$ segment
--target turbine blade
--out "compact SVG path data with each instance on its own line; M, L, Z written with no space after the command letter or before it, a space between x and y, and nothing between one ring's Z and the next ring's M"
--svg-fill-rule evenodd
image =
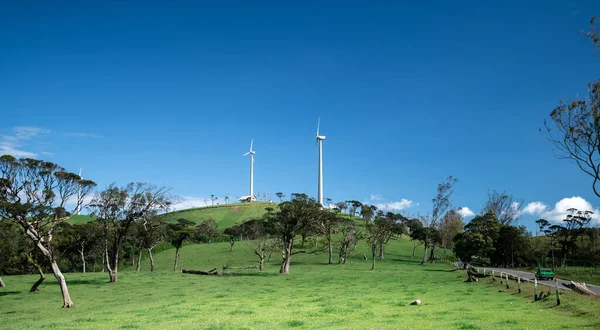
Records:
M320 117L318 117L318 123L316 135L319 136L320 121Z
M253 142L253 138L251 141L250 150L251 152L252 150Z
M245 156L251 153L249 152L246 153L242 156Z

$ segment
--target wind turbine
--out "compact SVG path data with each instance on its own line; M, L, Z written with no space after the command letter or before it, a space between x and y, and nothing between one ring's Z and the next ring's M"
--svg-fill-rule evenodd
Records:
M253 173L254 157L255 151L252 150L253 143L253 139L252 138L249 152L245 153L243 156L251 155L250 168L250 199L252 202L255 198L254 199L253 188L253 181L254 181L253 177Z
M323 135L319 135L320 122L320 118L319 116L316 137L316 141L318 144L319 149L318 160L318 200L319 204L323 206L323 184L322 163L322 145L323 141L327 137Z
M80 198L81 194L80 185L78 185L77 196L77 206L76 211L77 215L80 215L81 207L81 202ZM81 175L82 173L82 168L80 168L79 175L80 180L82 180L83 179Z

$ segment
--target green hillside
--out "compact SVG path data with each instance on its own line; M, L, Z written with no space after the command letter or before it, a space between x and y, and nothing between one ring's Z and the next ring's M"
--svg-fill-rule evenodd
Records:
M263 203L257 202L255 203L241 203L199 208L190 209L172 212L164 215L165 220L168 222L174 222L178 219L183 218L187 220L193 221L199 224L203 221L209 219L214 219L217 223L219 230L221 231L236 224L242 223L248 220L260 218L266 211L267 207L277 208L277 203Z
M411 259L412 243L405 240L392 240L386 249L386 260L377 260L375 271L370 269L370 260L364 261L361 253L369 253L365 242L359 243L356 253L344 264L326 265L327 253L294 255L290 275L278 275L280 254L274 252L271 262L267 262L265 270L226 271L229 276L203 276L173 272L174 249L155 254L156 272L150 272L148 260L143 261L140 273L131 268L119 272L118 283L108 283L108 273L65 274L75 306L72 310L61 309L60 289L53 277L49 275L38 293L27 292L37 275L3 276L7 287L0 290L0 329L112 329L127 328L150 329L273 329L295 327L309 329L516 329L597 328L600 324L600 301L578 296L571 292L563 294L561 306L556 307L553 299L532 303L532 286L523 283L523 292L519 294L514 286L509 290L498 282L484 279L477 283L464 283L465 273L443 264L419 265L420 256ZM185 245L181 251L180 267L207 271L213 268L251 266L259 262L250 247L253 242L241 241L229 252L229 243ZM423 301L419 307L408 305L414 298Z
M267 207L277 208L277 203L272 203L254 202L252 203L240 203L205 207L189 209L171 212L163 215L166 222L175 222L181 218L196 222L198 224L208 219L214 219L217 223L219 230L221 231L236 224L240 224L248 220L260 218L266 211ZM75 215L70 218L68 222L72 224L82 223L92 221L91 217L87 215Z

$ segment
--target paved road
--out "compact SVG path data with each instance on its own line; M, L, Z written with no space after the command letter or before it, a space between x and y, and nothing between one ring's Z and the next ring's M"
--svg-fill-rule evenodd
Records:
M495 268L485 268L486 274L490 274L493 269L497 277L502 272L507 273L510 275L519 276L523 279L533 282L534 278L534 273L532 273L521 271L509 269ZM585 284L589 289L599 295L600 295L600 286ZM554 286L554 280L538 280L538 284L549 286ZM570 280L564 280L558 279L559 285L560 288L570 290L562 284L570 284ZM482 267L476 267L478 271L482 272L484 268Z

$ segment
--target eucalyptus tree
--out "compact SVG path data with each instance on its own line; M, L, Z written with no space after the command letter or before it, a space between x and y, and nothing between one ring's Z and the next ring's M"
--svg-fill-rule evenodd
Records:
M432 200L433 207L432 209L432 213L427 220L427 226L431 229L424 231L424 253L421 265L428 261L428 250L434 243L434 230L437 226L438 222L445 216L446 212L450 209L452 204L450 199L453 193L453 187L457 180L451 176L449 176L438 185L436 196Z
M195 231L190 227L195 225L195 222L183 218L179 218L175 224L169 224L167 227L167 234L170 244L176 248L174 267L174 271L178 270L177 269L179 258L179 253L185 241L193 237Z
M0 156L0 218L17 223L49 264L60 287L63 298L63 307L68 308L73 306L65 278L59 267L57 257L52 247L52 242L57 226L69 219L76 209L81 208L84 200L96 184L89 180L84 180L78 175L67 171L59 165L49 162L27 158L17 159L9 155ZM66 209L68 205L72 205L71 213Z
M292 194L292 200L280 204L279 210L269 216L267 222L268 230L275 238L279 239L282 245L282 260L280 269L280 273L289 275L292 256L298 253L310 253L306 250L302 250L294 251L294 245L295 237L314 227L314 221L318 218L321 211L320 205L313 199L309 199L306 194Z
M167 188L146 183L130 183L124 187L119 187L114 184L112 184L102 192L96 194L90 205L91 215L99 220L103 226L103 237L105 245L105 251L106 265L108 270L110 282L116 282L118 273L119 254L132 225L136 221L140 221L147 220L156 215L162 212L167 212L172 202L171 198L167 196L168 190Z

